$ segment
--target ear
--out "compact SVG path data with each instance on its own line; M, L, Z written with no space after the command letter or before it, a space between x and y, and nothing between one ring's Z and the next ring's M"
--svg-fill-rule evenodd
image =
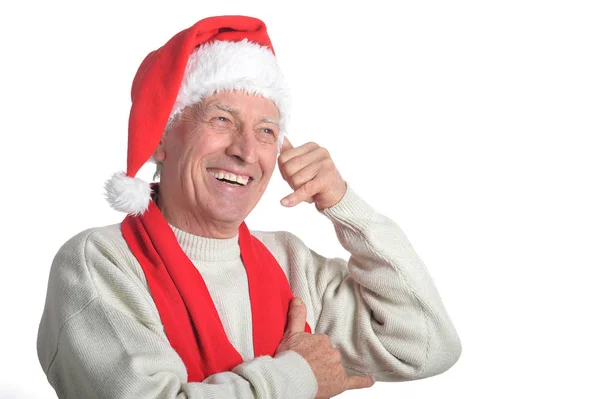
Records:
M166 158L166 154L164 142L164 139L161 139L161 140L153 155L153 159L158 162L162 162Z

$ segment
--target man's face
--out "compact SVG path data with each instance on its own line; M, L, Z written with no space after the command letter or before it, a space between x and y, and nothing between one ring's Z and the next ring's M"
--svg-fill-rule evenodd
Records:
M155 159L162 161L160 205L168 221L198 235L198 229L185 224L197 224L202 235L211 236L223 235L214 231L236 229L255 206L264 192L275 167L277 155L277 138L279 134L279 111L273 102L260 96L237 92L222 92L204 99L201 103L185 108L168 131L155 154Z

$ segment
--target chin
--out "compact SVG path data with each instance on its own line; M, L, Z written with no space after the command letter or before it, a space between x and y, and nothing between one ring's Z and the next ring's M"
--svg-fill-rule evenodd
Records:
M221 223L234 224L240 225L245 219L249 213L245 211L238 209L227 207L223 207L212 213L213 218L221 222Z

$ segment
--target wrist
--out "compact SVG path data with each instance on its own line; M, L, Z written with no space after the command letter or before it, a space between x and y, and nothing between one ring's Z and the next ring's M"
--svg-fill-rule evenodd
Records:
M347 182L343 180L335 186L331 191L332 191L330 198L326 201L320 201L315 204L318 210L321 211L332 207L339 203L345 195L347 191Z

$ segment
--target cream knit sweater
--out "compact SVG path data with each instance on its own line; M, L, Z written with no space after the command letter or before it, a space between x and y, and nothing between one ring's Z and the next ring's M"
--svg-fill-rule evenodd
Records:
M245 270L241 261L237 238L220 240L197 237L173 227L180 245L202 274L218 311L229 339L245 361L231 371L212 375L200 383L188 383L185 366L168 341L141 268L123 239L119 224L84 231L71 239L58 251L51 268L46 303L39 329L37 345L40 364L60 398L314 398L317 391L316 380L307 362L294 351L254 358L253 351L250 306ZM295 236L286 232L252 232L274 255L288 278L293 294L303 299L307 307L307 320L314 332L327 334L339 350L348 373L374 375L378 381L400 381L428 377L445 371L457 361L461 350L460 341L429 274L400 228L389 219L377 213L349 188L340 203L322 212L333 222L340 243L352 254L349 260L323 258L309 249Z

